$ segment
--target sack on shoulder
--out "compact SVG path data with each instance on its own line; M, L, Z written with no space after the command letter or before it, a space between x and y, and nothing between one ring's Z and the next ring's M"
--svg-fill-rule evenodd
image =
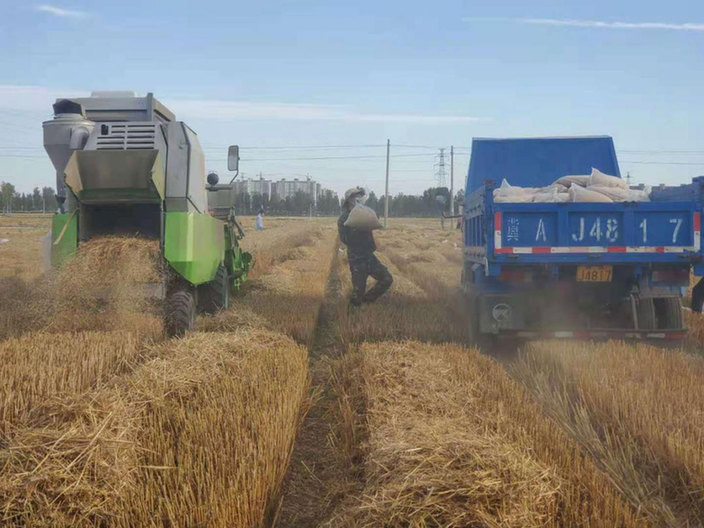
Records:
M382 226L374 210L362 204L357 204L351 211L347 220L345 221L344 226L361 230L369 230L369 231L381 228Z

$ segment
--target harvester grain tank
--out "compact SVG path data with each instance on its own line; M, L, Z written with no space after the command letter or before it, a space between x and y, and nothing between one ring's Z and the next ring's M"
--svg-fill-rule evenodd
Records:
M54 105L54 119L44 123L44 145L57 172L56 189L60 208L52 220L51 265L59 266L74 254L84 241L107 235L126 235L158 239L169 271L160 291L165 300L165 320L167 331L173 335L181 335L192 327L196 310L212 311L229 306L230 292L244 280L251 265L251 255L243 251L238 243L243 234L238 225L232 208L217 217L209 213L204 154L196 133L150 94L142 98L125 92L104 92L81 98L59 99ZM237 170L237 155L228 159L230 170Z
M704 178L695 178L691 184L653 189L649 201L624 201L605 203L509 203L496 201L493 192L504 179L513 186L532 187L548 186L562 176L588 174L595 168L604 173L621 177L612 138L598 137L503 139L484 138L473 140L464 207L464 265L462 282L471 313L470 329L476 342L487 345L502 337L523 339L538 338L620 338L681 340L685 334L681 303L683 293L689 282L691 268L696 275L703 275L701 219L704 193Z

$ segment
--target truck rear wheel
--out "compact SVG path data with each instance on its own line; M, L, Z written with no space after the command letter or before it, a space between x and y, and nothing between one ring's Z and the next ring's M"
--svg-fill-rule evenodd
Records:
M168 337L181 337L188 331L193 329L195 318L196 305L194 296L189 290L177 290L168 297L167 301L165 317L165 326Z
M485 353L492 353L496 345L496 339L494 335L482 333L480 327L479 299L468 296L467 301L467 314L469 318L469 333L468 340L470 346L475 346Z
M684 325L681 302L679 298L675 297L663 297L665 298L655 299L655 309L658 323L656 328L666 330L677 330L682 329Z
M636 311L639 330L651 330L656 328L656 319L654 302L652 298L639 298L636 302Z
M217 270L214 280L202 286L200 290L199 308L202 312L210 314L216 313L219 310L225 310L229 308L230 302L230 285L229 274L225 266L220 265Z

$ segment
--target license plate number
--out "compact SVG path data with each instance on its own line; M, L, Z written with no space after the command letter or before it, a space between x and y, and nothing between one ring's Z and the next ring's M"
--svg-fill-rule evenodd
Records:
M584 282L608 282L612 281L612 266L579 266L577 269L577 281Z

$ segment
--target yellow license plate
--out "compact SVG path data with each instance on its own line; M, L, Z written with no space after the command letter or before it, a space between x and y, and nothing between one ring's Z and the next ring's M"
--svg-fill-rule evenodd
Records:
M613 273L612 266L579 266L577 269L577 281L586 282L611 282Z

